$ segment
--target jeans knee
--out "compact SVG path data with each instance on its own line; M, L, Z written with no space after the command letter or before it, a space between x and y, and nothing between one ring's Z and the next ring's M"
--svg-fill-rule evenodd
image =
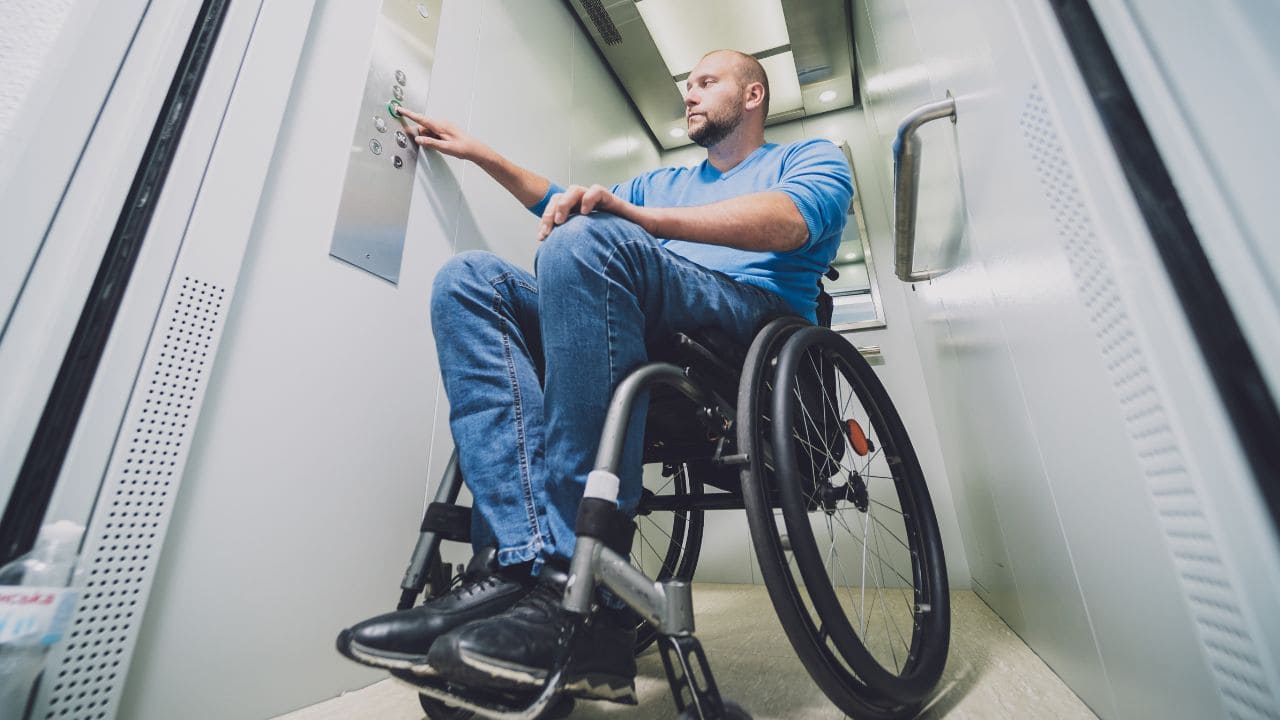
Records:
M507 270L507 264L494 254L484 251L467 251L451 257L437 273L433 282L431 301L431 310L433 321L447 319L453 311L470 300L474 301L481 295L491 295L493 289L490 282Z
M632 254L635 245L657 244L655 240L637 225L619 217L603 213L597 213L586 216L575 216L553 230L543 243L537 254L536 265L540 277L552 277L563 274L577 276L584 272L599 273L607 271L615 256Z

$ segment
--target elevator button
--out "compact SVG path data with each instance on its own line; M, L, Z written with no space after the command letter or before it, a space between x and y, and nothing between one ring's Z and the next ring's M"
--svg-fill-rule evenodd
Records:
M403 159L398 154L393 156L393 164L395 168L399 168L403 167L404 163Z
M402 131L396 131L395 136L396 141L399 147L406 148L408 144L408 138L406 134Z
M393 99L388 102L387 107L388 113L393 117L399 118L400 116L398 109L402 104L399 100Z
M384 119L380 117L374 117L373 119L376 130L381 133L386 131L386 124Z
M398 84L394 84L392 87L392 91L394 96L396 100L402 101L404 98L404 89Z
M395 78L397 83L402 86L407 84L407 77L403 70L396 69L395 74Z
M376 155L380 155L382 151L382 143L375 138L369 141L369 147L372 153Z

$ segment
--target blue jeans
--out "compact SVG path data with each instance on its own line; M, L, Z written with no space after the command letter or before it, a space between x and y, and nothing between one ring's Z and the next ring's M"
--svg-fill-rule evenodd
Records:
M496 545L501 565L570 557L575 543L574 522L613 390L628 373L647 361L646 343L665 342L675 333L714 325L746 346L764 321L793 312L781 297L693 263L662 248L655 238L636 225L606 213L574 217L553 231L540 248L535 261L536 277L488 252L466 252L453 257L436 276L430 311L445 389L450 405L450 424L464 480L474 496L473 545ZM641 459L646 401L638 402L628 431L619 469L621 510L633 514L642 492Z

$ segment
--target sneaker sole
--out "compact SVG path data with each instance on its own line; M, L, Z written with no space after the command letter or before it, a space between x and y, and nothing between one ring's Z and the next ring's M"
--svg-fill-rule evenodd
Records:
M570 680L566 679L564 690L575 697L593 700L601 700L631 705L638 704L633 679L605 674L591 674ZM461 661L474 670L496 679L504 680L525 687L541 687L546 681L546 671L502 661L462 650L459 654Z
M350 634L345 631L339 638L338 647L339 652L346 657L361 664L384 669L405 670L421 676L432 677L439 674L427 661L425 656L396 653L369 648L351 639Z

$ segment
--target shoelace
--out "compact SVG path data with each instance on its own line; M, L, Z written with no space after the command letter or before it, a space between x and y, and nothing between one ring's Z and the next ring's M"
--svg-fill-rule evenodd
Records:
M499 583L501 579L496 575L473 575L471 576L464 576L463 581L459 586L450 590L446 595L451 597L470 596Z

